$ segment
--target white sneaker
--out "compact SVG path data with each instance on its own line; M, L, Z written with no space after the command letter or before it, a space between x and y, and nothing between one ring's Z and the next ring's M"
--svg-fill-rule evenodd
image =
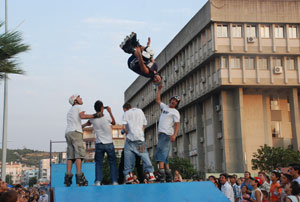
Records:
M101 181L96 181L94 184L94 186L101 186Z
M112 185L119 185L118 182L113 182Z

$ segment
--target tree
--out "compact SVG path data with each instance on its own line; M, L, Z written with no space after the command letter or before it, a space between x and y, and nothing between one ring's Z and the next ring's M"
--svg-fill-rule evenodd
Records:
M9 31L0 35L0 72L10 74L8 73L18 74L22 74L24 73L22 69L18 68L18 63L16 57L19 54L28 50L29 50L29 46L22 43L22 38L21 33L17 31L13 31L11 32ZM4 23L0 23L0 29L2 25L3 26Z
M5 182L9 184L12 184L13 183L12 178L12 176L10 175L6 175L5 178Z
M37 178L35 177L31 177L29 180L29 186L31 187L36 184L37 184Z
M277 168L283 167L287 167L290 163L300 163L300 152L290 149L285 149L281 147L270 147L266 145L259 147L259 149L253 154L252 165L252 169L254 170L258 170L262 171L269 172Z
M183 158L175 157L173 158L169 158L169 164L172 171L175 172L175 170L178 170L181 175L183 179L190 179L194 176L193 175L197 174L197 172L194 168L192 164L190 163L189 159Z

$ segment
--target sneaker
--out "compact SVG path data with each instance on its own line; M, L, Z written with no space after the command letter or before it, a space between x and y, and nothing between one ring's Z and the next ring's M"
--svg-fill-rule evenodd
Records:
M155 181L156 179L153 173L148 173L150 172L146 173L146 178L147 176L148 181Z
M94 184L94 186L101 186L101 181L96 181Z
M125 177L125 183L127 184L132 183L134 179L133 178L133 173L128 173Z
M118 182L113 182L112 185L119 185Z

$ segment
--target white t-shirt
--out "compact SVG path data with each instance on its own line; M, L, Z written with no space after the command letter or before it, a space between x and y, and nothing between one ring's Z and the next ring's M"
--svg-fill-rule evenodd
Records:
M227 182L225 184L221 186L221 190L224 195L231 201L229 202L234 202L234 194L232 186Z
M294 181L298 182L299 186L300 184L300 175L298 178L293 180Z
M69 111L68 110L67 117L67 124L66 133L73 131L77 131L78 132L83 133L81 122L80 114L81 110L80 106L78 105L73 105Z
M100 143L107 144L114 142L112 140L112 135L110 127L112 121L111 118L104 115L104 116L100 118L90 119L89 121L92 123L94 131L96 134L96 143Z
M162 110L161 115L159 120L158 131L160 133L164 133L167 135L173 135L174 133L174 129L173 127L175 122L180 122L180 115L177 109L173 108L169 108L169 106L161 102L160 107Z
M147 125L147 121L145 116L142 110L137 108L133 108L131 109L130 109L123 114L122 124L127 125L127 127L128 133L126 138L127 138L132 141L138 141L138 140L142 141L146 140L144 138L143 126Z

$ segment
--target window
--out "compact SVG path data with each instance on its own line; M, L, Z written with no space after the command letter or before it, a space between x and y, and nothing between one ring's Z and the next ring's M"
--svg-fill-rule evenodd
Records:
M256 26L254 25L248 25L246 28L246 36L249 37L256 37Z
M210 41L211 39L211 28L209 26L207 29L207 41Z
M267 70L268 68L268 58L266 57L260 57L258 62L259 68L259 69L263 70Z
M284 27L282 26L275 26L275 38L284 38Z
M294 70L295 68L295 58L289 57L286 59L286 68L289 70Z
M266 25L262 25L260 28L261 39L262 38L270 38L270 26Z
M233 25L232 28L232 37L242 37L242 26L240 25Z
M220 37L228 37L228 25L217 25L217 36Z
M113 138L118 138L118 130L114 129L112 130Z
M206 44L206 36L205 31L201 33L201 40L203 45Z
M282 59L278 57L274 57L273 60L273 65L276 66L282 66Z
M231 60L232 60L232 64L231 68L234 69L242 68L241 67L241 58L239 57L232 57Z
M221 56L221 68L228 68L228 57L226 56Z
M289 38L297 38L297 27L295 26L291 26L287 29L289 30Z
M254 57L245 57L245 68L248 69L254 69L255 67L255 61Z

